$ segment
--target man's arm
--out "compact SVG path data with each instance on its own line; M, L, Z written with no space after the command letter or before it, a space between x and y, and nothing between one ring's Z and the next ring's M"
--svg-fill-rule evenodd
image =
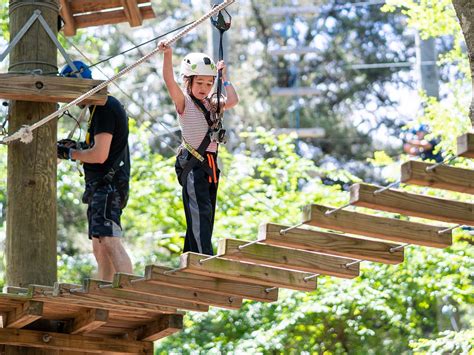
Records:
M109 155L111 143L113 136L111 133L100 133L94 136L94 143L93 147L88 149L82 150L71 150L71 158L74 160L79 160L85 163L98 164L103 164L107 159Z

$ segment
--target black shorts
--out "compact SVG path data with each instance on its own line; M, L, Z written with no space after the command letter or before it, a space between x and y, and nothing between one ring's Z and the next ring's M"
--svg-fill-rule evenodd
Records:
M87 213L89 229L89 238L96 237L121 237L122 235L121 219L122 209L124 204L122 200L126 194L120 193L116 187L112 184L100 185L96 187L92 184L87 184L83 199L83 202L88 204L88 208Z

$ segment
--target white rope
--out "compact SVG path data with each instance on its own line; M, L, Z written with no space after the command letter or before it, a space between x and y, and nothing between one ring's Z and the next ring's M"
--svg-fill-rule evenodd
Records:
M33 131L38 128L47 123L51 120L59 116L70 108L80 103L94 94L107 87L107 85L113 82L138 66L160 51L158 47L155 49L107 80L103 82L96 87L83 94L74 100L67 104L57 111L45 117L31 126L26 125L19 129L18 131L3 139L2 142L8 144L11 142L19 139L22 143L30 143L33 139ZM226 0L217 6L190 25L165 42L169 46L188 33L202 23L229 5L235 2L235 0Z

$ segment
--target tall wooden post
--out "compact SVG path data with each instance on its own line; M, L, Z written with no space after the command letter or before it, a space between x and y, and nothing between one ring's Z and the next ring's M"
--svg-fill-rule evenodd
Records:
M474 3L470 0L452 0L452 1L464 35L467 47L470 64L472 84L473 90L473 95L470 108L470 119L474 129L474 29L472 25L472 21L474 14Z
M7 238L6 242L7 284L13 286L25 286L33 284L53 285L57 278L56 177L56 140L57 132L56 121L54 120L34 131L34 140L29 145L15 141L8 146L7 206ZM27 73L34 69L41 69L44 74L57 72L57 49L39 22L37 20L10 53L9 73ZM39 10L53 32L57 34L58 12L58 0L33 1L29 0L10 0L9 7L10 31L11 39L15 36L36 10ZM15 132L23 125L31 125L56 109L56 104L12 101L10 105L9 118L9 133ZM52 354L34 349L27 349L8 347L7 354Z

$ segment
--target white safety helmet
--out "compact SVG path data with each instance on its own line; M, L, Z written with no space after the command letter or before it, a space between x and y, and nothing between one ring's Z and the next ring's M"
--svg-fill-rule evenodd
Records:
M207 55L203 53L190 53L184 57L181 66L181 75L186 76L202 75L203 76L217 76L217 68L213 60Z

